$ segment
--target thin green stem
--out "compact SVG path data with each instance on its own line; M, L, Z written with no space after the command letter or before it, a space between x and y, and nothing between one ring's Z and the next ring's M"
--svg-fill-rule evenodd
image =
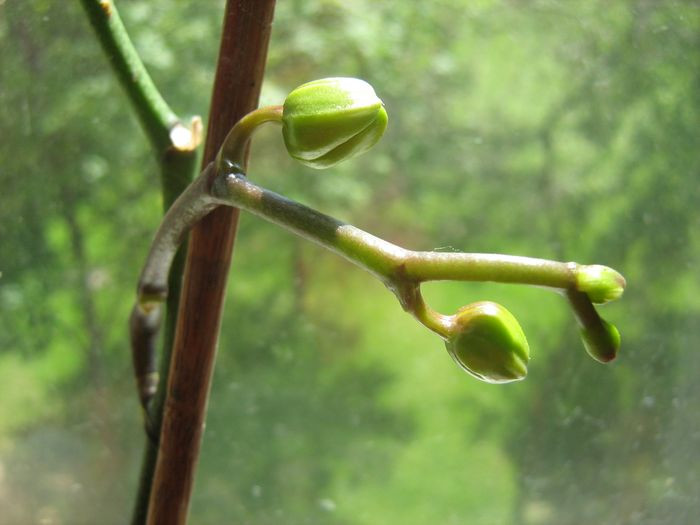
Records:
M395 290L404 283L416 283L435 280L486 281L535 285L563 290L576 287L575 275L579 265L542 259L495 254L445 253L407 250L376 237L360 229L323 214L252 183L241 173L219 174L211 188L212 193L221 203L239 207L292 231L342 256L378 277Z
M113 0L80 0L117 77L127 94L149 139L158 153L177 141L170 134L177 126L179 120L160 94L145 68L125 29Z
M376 276L395 292L406 308L414 311L406 293L406 286L433 280L486 281L534 285L561 290L576 290L577 283L576 274L582 266L575 263L497 254L442 253L406 250L355 227L263 188L249 181L235 163L229 163L225 172L215 173L212 163L178 200L167 214L156 236L139 284L139 305L146 313L168 295L165 280L171 259L182 237L203 215L217 205L227 205L239 207L292 231L340 255ZM428 328L440 333L439 323Z
M236 123L226 137L220 149L215 161L217 172L227 169L224 164L236 164L237 166L242 167L248 144L255 130L263 124L267 122L274 122L281 123L283 107L280 105L259 108L249 113Z
M602 319L594 307L588 294L576 290L568 289L565 294L580 327L583 341L587 351L592 358L602 363L607 363L615 358L620 348L620 336L615 326Z
M420 284L415 284L411 283L399 288L397 294L404 309L412 314L423 325L444 339L448 339L453 329L455 315L446 316L434 310L425 302L420 289Z
M154 155L159 165L164 210L168 210L179 195L191 182L197 162L197 149L201 136L201 120L195 116L188 129L180 120L163 98L150 77L131 41L112 0L81 0L82 5L118 80L122 86L151 144ZM132 519L134 524L144 523L157 455L166 385L158 377L167 377L178 309L186 246L181 237L178 244L184 244L169 257L169 270L165 273L169 290L165 316L160 305L156 311L148 312L135 308L130 319L130 331L135 372L140 399L143 407L147 435L137 493ZM159 375L157 371L156 348L158 331L163 317L165 324Z
M386 282L392 281L397 268L408 254L406 250L372 235L362 230L256 185L248 180L243 173L235 171L218 175L211 187L212 195L223 205L236 206L268 220L318 244L346 258Z
M429 252L411 252L405 262L405 276L423 281L440 280L478 281L526 284L562 289L566 289L575 285L575 275L578 265L574 263L566 263L544 259L498 254Z

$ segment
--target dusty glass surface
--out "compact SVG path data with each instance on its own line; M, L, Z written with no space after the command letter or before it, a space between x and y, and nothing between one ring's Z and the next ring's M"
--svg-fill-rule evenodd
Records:
M622 330L620 358L606 367L587 358L563 299L547 291L502 285L442 284L426 287L429 301L445 313L481 298L499 301L518 317L529 339L532 357L528 379L505 387L479 383L455 367L441 342L408 316L380 284L342 260L257 219L244 216L237 241L202 454L191 511L191 523L306 524L687 524L700 512L699 328L700 170L700 12L694 2L435 1L280 1L276 12L262 103L279 103L290 89L317 77L358 76L372 83L390 113L387 134L370 153L324 173L306 168L287 158L278 129L261 130L252 149L251 176L269 187L410 248L509 253L611 265L628 277L626 295L602 311ZM147 143L76 1L0 0L0 521L1 525L125 523L130 515L143 439L125 326L140 266L160 216L157 170ZM121 0L122 16L150 72L177 113L207 115L223 2Z

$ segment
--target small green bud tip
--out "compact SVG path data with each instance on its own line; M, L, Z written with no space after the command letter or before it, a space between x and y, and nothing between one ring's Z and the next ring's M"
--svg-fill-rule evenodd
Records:
M592 302L600 304L608 302L617 299L623 294L626 283L624 278L621 274L609 267L600 265L579 266L576 275L576 286L578 290L587 294Z
M461 308L455 316L451 335L446 342L447 351L463 369L480 380L491 383L506 383L524 379L527 373L527 364L529 360L529 347L525 336L518 322L512 314L501 305L491 302L477 302Z
M365 81L353 78L327 78L306 83L292 91L286 99L283 108L283 135L286 147L291 156L305 165L318 169L324 169L364 152L378 142L386 129L388 118L382 102L377 96L372 86Z
M621 343L621 339L618 329L612 324L601 318L601 324L587 328L585 327L581 329L581 334L585 349L590 356L595 360L601 363L606 363L612 361L617 355Z

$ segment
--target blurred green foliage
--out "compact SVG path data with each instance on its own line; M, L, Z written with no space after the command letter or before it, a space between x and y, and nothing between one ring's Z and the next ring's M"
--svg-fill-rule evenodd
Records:
M532 360L527 381L503 387L480 384L456 368L439 341L407 316L380 284L343 261L252 217L243 218L235 253L207 427L191 515L191 523L306 524L686 524L700 512L700 409L699 236L700 10L694 1L456 1L286 0L277 6L262 103L280 103L291 88L317 77L358 76L372 83L391 115L387 135L371 153L321 174L287 159L278 129L263 129L254 141L250 173L260 183L409 248L501 252L605 264L619 269L629 280L626 296L603 311L622 330L623 346L619 360L606 368L587 358L563 300L544 291L497 285L433 284L426 287L430 302L447 313L479 298L500 301L518 317L530 341ZM127 346L126 323L139 269L160 216L157 171L146 142L76 2L0 0L0 499L0 524L125 523L131 507L143 438ZM177 113L207 115L223 2L121 0L122 15L152 75Z

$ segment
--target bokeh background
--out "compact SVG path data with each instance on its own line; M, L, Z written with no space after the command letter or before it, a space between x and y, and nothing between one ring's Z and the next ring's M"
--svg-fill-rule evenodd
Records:
M263 129L254 141L250 172L257 182L409 248L509 253L611 265L628 277L626 296L601 311L622 330L623 346L618 360L606 367L587 358L564 300L546 291L515 286L444 283L426 286L429 303L447 314L474 300L498 300L517 316L529 338L533 356L527 381L505 386L481 384L456 368L440 341L406 315L381 284L339 258L258 219L244 215L234 257L206 431L191 512L191 523L302 524L688 524L700 513L700 278L700 8L692 1L445 0L429 2L358 0L285 0L277 6L262 103L279 103L294 86L321 76L359 76L373 83L391 118L386 137L368 154L324 173L306 169L286 157L278 128ZM125 328L139 270L161 212L157 170L146 141L76 1L0 0L0 520L1 524L120 524L129 521L143 440ZM177 113L207 117L223 1L123 0L117 5L150 72Z

